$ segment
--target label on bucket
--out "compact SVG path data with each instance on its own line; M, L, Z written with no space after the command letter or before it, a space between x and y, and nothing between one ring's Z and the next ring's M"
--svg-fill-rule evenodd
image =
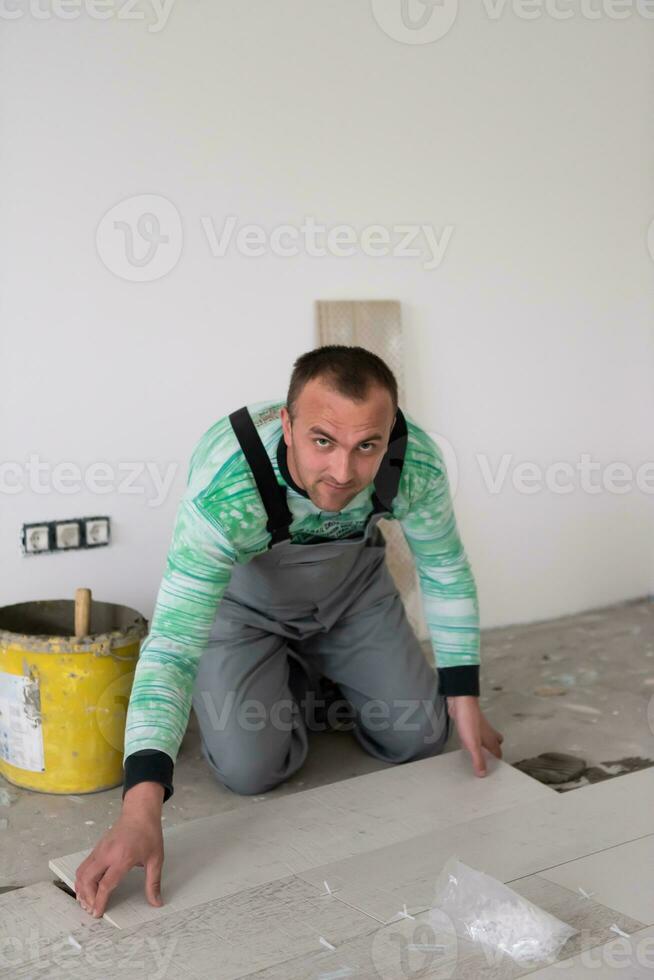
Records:
M12 766L29 771L44 771L43 731L41 721L40 696L38 680L28 676L16 675L0 672L0 757Z

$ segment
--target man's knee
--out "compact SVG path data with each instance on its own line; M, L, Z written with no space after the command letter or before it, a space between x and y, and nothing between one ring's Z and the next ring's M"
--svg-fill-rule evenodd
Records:
M450 734L451 726L451 721L448 714L445 699L439 698L436 703L429 703L426 720L421 729L419 726L414 742L409 741L408 749L411 753L410 762L435 756L441 754L445 748Z
M300 726L296 725L291 728L277 729L269 724L264 730L255 733L236 726L219 738L206 739L201 731L202 752L213 774L218 781L231 790L242 795L257 795L268 791L287 779L302 765L306 757L308 746L306 731Z
M361 733L361 741L367 750L389 762L400 763L419 760L440 754L444 749L450 733L450 724L444 699L439 698L435 701L430 699L398 701L394 702L385 724L372 725L364 723Z
M409 738L405 737L388 746L387 749L390 761L398 764L408 762L421 760L441 754L445 747L447 740L446 732L442 732L438 737L434 738L431 732L422 732Z
M238 751L234 753L235 743L231 743L231 752L226 751L228 745L224 745L222 751L214 745L210 748L203 739L202 752L215 779L228 789L241 795L256 795L266 792L285 780L290 774L280 770L267 753L252 751L241 743Z
M275 773L269 768L265 768L253 762L249 764L244 764L219 771L214 768L214 774L221 784L232 791L241 795L257 795L267 792L287 779L290 774L283 774Z

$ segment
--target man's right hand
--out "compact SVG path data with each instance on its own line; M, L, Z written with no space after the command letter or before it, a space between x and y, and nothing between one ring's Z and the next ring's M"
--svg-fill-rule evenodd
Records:
M163 840L161 822L164 788L161 784L153 782L141 782L132 787L125 795L121 815L117 821L98 842L92 852L79 866L76 873L75 886L76 896L82 907L96 917L103 915L111 893L129 870L136 866L145 867L145 892L147 900L152 906L161 906L161 875L164 857Z

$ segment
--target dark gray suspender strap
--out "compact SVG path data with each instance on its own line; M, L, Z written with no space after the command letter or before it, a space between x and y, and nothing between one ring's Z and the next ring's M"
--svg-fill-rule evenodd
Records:
M273 467L246 405L228 416L252 472L268 518L266 526L271 535L270 548L274 544L290 537L289 529L293 516L287 504L285 490L277 481Z
M374 480L375 490L372 496L373 508L373 513L390 513L393 501L398 492L407 444L408 432L405 418L400 408L398 407L394 426L391 433L387 450L383 458Z

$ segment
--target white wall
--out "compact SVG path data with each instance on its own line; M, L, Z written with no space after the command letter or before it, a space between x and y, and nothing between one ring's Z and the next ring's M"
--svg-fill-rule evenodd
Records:
M69 460L84 472L91 462L178 464L175 482L159 507L151 482L145 494L73 492L34 493L23 469L23 491L0 494L0 603L70 595L78 585L90 586L97 598L130 604L151 615L192 445L213 421L247 401L284 396L292 359L314 345L314 298L398 298L404 303L410 412L454 445L460 471L454 506L478 583L483 626L534 620L647 594L653 591L651 493L585 493L518 493L508 478L500 493L489 493L476 457L483 453L494 470L503 455L538 463L623 460L635 468L652 456L653 270L646 243L651 203L653 23L634 11L621 22L609 16L523 19L510 8L494 20L478 2L461 9L449 33L430 44L405 44L382 31L366 0L177 0L163 29L154 32L152 7L141 1L146 20L123 20L118 0L111 19L39 20L19 0L24 6L22 17L0 21L2 138L0 406L2 459L23 467L31 453L50 466ZM428 271L420 258L328 257L212 257L200 219L210 217L219 230L230 213L242 224L300 224L308 214L327 226L415 223L454 228L441 265ZM95 247L96 230L105 211L124 199L143 194L164 195L182 215L183 247L177 266L155 282L126 281L108 270ZM31 558L20 555L21 522L99 513L112 516L115 542L106 550Z

